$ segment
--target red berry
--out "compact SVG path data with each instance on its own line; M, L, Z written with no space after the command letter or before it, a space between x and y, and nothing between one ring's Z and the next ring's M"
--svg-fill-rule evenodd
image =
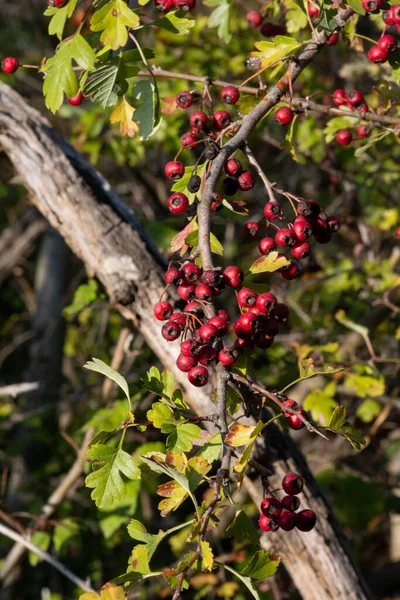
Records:
M285 510L293 512L297 511L300 505L300 500L297 496L291 495L286 495L281 501L282 506Z
M298 410L298 405L296 401L292 399L288 398L282 402L282 411L283 415L287 417L291 415L292 413L286 410L285 411L285 407L288 407L293 410Z
M274 532L278 530L279 529L279 525L274 521L262 513L259 519L259 526L263 531L268 532Z
M185 171L183 163L179 161L169 161L165 166L165 173L167 177L175 181L181 179Z
M228 112L224 110L219 110L221 111L216 111L213 115L213 121L214 125L218 130L222 130L227 127L228 127L231 122L231 118L229 113Z
M237 298L239 306L244 307L250 308L250 307L255 305L258 295L256 292L248 288L242 288L238 293Z
M243 233L245 237L249 239L253 238L257 236L259 231L259 227L257 223L255 222L247 222L243 227Z
M299 418L299 414L300 415L305 418L307 418L307 413L301 408L297 409L297 414L290 414L287 418L288 424L291 429L295 430L299 430L305 427L305 425L301 419Z
M281 503L278 499L271 497L267 497L262 500L260 507L262 513L268 517L272 518L276 518L280 515L282 511L282 507Z
M382 18L384 22L387 26L392 26L397 24L397 20L393 10L393 6L387 10L382 12Z
M283 270L280 271L281 276L286 280L292 280L299 276L300 272L300 268L298 264L294 262L291 262L290 265Z
M250 334L254 334L257 330L259 326L260 321L259 316L249 311L241 316L236 322L238 328L239 328L242 335L238 337L246 338Z
M370 61L376 64L380 64L385 62L388 60L388 56L389 54L387 50L385 50L378 45L373 45L368 52L368 57Z
M348 103L352 108L356 107L359 107L361 104L365 102L365 100L362 94L358 90L354 90L350 92L349 93L347 97L348 99Z
M348 103L348 98L346 92L342 89L337 89L339 90L335 90L332 97L333 97L333 101L336 106L340 106L345 105Z
M254 343L251 339L237 338L235 341L235 349L236 349L241 352L245 350L247 348L251 349L254 348Z
M173 313L169 320L170 322L174 322L175 323L179 326L181 331L183 331L186 325L186 323L187 319L185 315L181 313Z
M173 341L177 339L181 334L181 330L178 324L174 322L168 321L168 322L164 324L161 330L162 336L168 341Z
M195 339L191 338L190 338L181 343L181 351L182 355L186 356L191 357L195 356L198 352L199 348L199 344Z
M357 135L362 138L368 138L370 134L370 129L368 125L359 125L357 129Z
M186 195L180 192L174 192L168 199L168 207L170 211L174 214L180 214L185 213L189 205L188 199Z
M294 245L291 250L293 257L300 260L305 258L309 256L311 249L310 244L306 242L302 242L304 243L299 243Z
M329 227L332 232L337 232L340 228L340 221L337 217L333 216L328 216L327 222Z
M295 222L303 221L305 217L306 218L312 216L317 216L320 212L320 207L318 203L313 200L302 200L297 207L299 217L297 217L296 216Z
M207 342L214 342L219 337L219 333L218 329L214 325L209 323L205 323L198 329L198 333L201 339Z
M238 352L235 348L229 347L224 347L219 353L218 358L221 363L226 366L230 366L234 364L236 361L238 357Z
M226 267L223 273L223 279L226 285L236 288L241 286L243 282L244 276L243 272L235 265L230 266Z
M192 105L193 99L191 93L188 91L184 91L179 93L176 95L176 102L178 106L184 109L188 108Z
M196 288L195 294L198 299L204 301L209 302L211 301L213 296L213 292L210 286L206 284L202 283L200 283Z
M261 14L257 11L254 10L247 13L246 18L248 24L250 28L257 28L261 25L262 19Z
M181 136L180 141L182 147L186 147L193 146L197 141L197 137L195 133L191 132L186 132Z
M176 285L182 281L183 277L182 272L178 269L173 267L166 270L164 277L166 282L170 284L174 284Z
M235 179L228 177L222 181L221 189L222 187L222 192L227 196L233 196L237 191L239 187L238 181Z
M199 302L195 301L191 301L185 306L184 311L185 313L194 314L198 316L202 316L203 312L203 308L201 304ZM196 294L197 292L197 287L196 289Z
M273 238L267 237L261 240L258 247L259 251L262 255L266 255L270 252L276 250L277 246L275 241Z
M379 11L382 7L383 3L383 0L361 0L361 3L364 10L369 13L375 13Z
M296 527L301 531L306 532L311 531L314 527L316 523L316 515L313 511L309 509L305 509L296 514Z
M217 361L218 355L217 351L211 346L207 345L201 347L199 351L197 356L198 360L201 365L208 366L215 365Z
M193 9L194 8L196 4L196 0L174 0L174 6L175 6L177 10L189 11Z
M282 207L280 203L276 201L270 201L265 205L264 210L264 214L266 218L270 220L274 220L278 218L282 215Z
M275 238L276 244L282 247L291 246L295 243L295 239L293 235L292 230L287 228L283 228L276 232Z
M289 512L283 511L279 516L277 520L278 524L281 529L285 531L289 531L293 530L296 525L297 517L297 515L293 512Z
M65 5L65 4L67 0L47 0L47 1L48 6L57 7L55 8L60 8Z
M400 239L400 226L398 229L397 227L396 235L397 239Z
M292 227L292 231L296 237L299 242L305 242L312 234L312 228L310 223L306 220L302 218L302 219L297 220L297 217Z
M168 320L171 316L173 312L173 308L169 302L165 301L161 301L156 304L153 309L154 316L155 316L157 320L163 321Z
M201 277L201 281L211 287L217 286L223 280L223 276L220 270L214 270L210 269L204 271Z
M208 119L207 115L203 112L202 111L198 111L193 113L190 117L189 121L191 126L196 132L205 131L207 130L208 123Z
M19 63L17 59L12 56L7 56L3 61L1 64L1 68L2 68L4 74L10 75L15 72L18 68L19 67Z
M383 50L386 52L392 52L396 50L398 46L396 38L393 37L395 36L389 35L383 35L378 41L377 45Z
M350 131L346 129L341 129L343 130L339 130L336 134L336 138L337 142L341 145L346 146L350 144L352 140L352 135Z
M192 367L196 366L197 362L196 358L192 356L188 356L181 353L178 357L176 361L176 364L179 370L183 372L188 372Z
M221 92L221 99L227 104L234 104L239 100L240 94L239 90L235 86L231 85L227 85L229 86L224 87Z
M228 332L229 328L229 324L225 319L220 316L215 316L210 319L209 319L208 323L215 326L218 330L220 338L221 337L223 337Z
M282 487L286 494L291 495L297 495L302 492L304 483L302 477L295 473L289 473L282 479Z
M72 97L68 98L68 103L72 106L78 106L82 103L83 99L83 95L80 91L79 93Z
M204 366L197 366L190 369L188 373L188 379L191 384L197 387L201 387L207 384L209 376L208 371Z
M237 181L241 190L247 191L253 188L255 181L253 175L250 171L243 171L239 176Z
M230 323L230 319L229 315L227 311L223 309L219 309L217 313L217 316L221 318L229 324Z
M333 32L330 36L327 41L327 45L329 46L336 45L339 39L339 35L338 32Z
M267 314L276 306L277 302L277 298L270 292L266 292L259 295L256 300L256 307L263 313Z
M227 175L233 176L237 175L242 172L242 166L239 160L234 158L230 158L225 164L224 169Z
M194 263L186 263L182 268L182 273L184 274L186 281L193 283L198 280L201 276L202 274L202 270L199 266Z
M308 1L307 4L307 10L310 16L310 17L315 18L319 16L319 8L314 4Z
M187 301L192 299L195 295L196 289L194 285L190 283L189 283L184 282L179 285L177 289L179 297L183 300Z
M166 12L170 10L174 7L174 0L155 0L155 5L157 9L163 12Z
M293 111L289 108L285 106L283 106L278 109L275 113L274 118L276 122L282 125L285 125L290 124L293 119L294 115Z

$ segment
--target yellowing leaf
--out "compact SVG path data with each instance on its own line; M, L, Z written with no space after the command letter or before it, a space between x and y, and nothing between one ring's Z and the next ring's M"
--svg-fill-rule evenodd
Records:
M278 252L274 251L267 255L259 258L251 265L250 270L251 273L256 274L266 272L273 272L281 268L289 265L290 261L286 257L282 257L278 258Z
M128 28L134 28L138 26L140 22L139 16L130 9L124 0L111 0L93 14L91 21L90 27L92 31L97 32L102 31L100 39L103 45L109 46L113 50L126 45L128 38Z
M79 600L101 600L101 597L97 594L93 592L87 592L79 596Z
M110 116L110 123L115 124L120 123L120 129L121 135L131 137L138 133L139 129L138 124L133 121L132 118L135 111L135 108L130 105L124 97L123 98L121 104L116 108Z
M162 97L161 100L161 113L164 115L170 115L174 113L177 108L176 97L177 96L170 96L166 97Z
M161 516L166 516L169 512L174 511L178 508L187 497L188 495L181 485L173 480L159 486L157 490L157 494L166 498L159 503L158 507L161 512Z
M226 443L233 447L238 447L246 445L249 443L256 428L256 426L252 426L242 425L238 424L233 426L230 431L226 437Z
M123 588L112 583L106 583L102 588L100 593L102 600L126 600L127 597Z
M171 241L171 251L174 252L180 251L181 255L182 255L187 251L188 247L185 241L190 234L198 229L197 221L195 217L194 219L187 224L184 229L177 234Z
M206 570L211 571L213 567L213 563L214 557L210 544L206 541L200 541L200 546L202 555L201 558L201 562L202 570Z
M259 58L261 61L261 68L265 68L274 64L281 59L289 56L301 47L302 44L297 42L295 39L284 36L276 36L270 41L255 42L255 46L258 51L251 53L251 56Z

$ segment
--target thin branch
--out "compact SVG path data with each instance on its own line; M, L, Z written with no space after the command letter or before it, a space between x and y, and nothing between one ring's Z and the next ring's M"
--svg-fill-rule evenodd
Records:
M24 394L31 391L37 390L39 387L39 383L35 382L29 383L30 382L26 383L13 384L1 387L0 388L0 397L10 397L14 398L19 395Z
M24 537L6 526L0 523L0 534L4 535L18 544L23 546L28 550L32 551L56 569L68 579L81 589L87 592L91 592L95 593L95 590L88 584L73 573L57 560Z
M247 143L245 143L244 148L244 152L248 159L249 163L253 165L256 169L257 173L260 177L263 182L268 194L269 199L273 202L276 200L271 183L267 177L256 159Z

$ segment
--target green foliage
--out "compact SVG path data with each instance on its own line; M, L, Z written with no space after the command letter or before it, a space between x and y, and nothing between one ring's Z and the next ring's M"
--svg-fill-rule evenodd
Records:
M116 50L121 47L125 46L128 40L128 29L137 27L139 24L139 17L135 12L130 9L124 0L112 0L102 6L99 10L95 11L91 19L90 27L93 32L101 32L100 40L102 44L108 47L112 50Z
M92 279L88 281L90 282L80 285L76 290L72 302L68 307L64 308L63 313L67 317L75 315L79 313L87 306L88 306L97 300L103 299L105 295L100 292L98 284L96 280Z
M208 20L208 27L213 28L217 28L217 33L218 37L228 44L231 40L232 36L229 30L229 18L231 3L227 0L204 0L205 6L215 7Z

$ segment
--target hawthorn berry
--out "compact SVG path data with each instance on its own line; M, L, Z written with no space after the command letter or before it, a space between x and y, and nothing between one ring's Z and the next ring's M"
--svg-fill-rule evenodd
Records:
M299 430L305 427L305 426L304 422L300 419L299 415L303 417L303 418L307 418L307 413L302 408L298 408L297 410L297 414L289 414L287 417L287 421L290 428L294 430Z
M340 228L340 221L337 217L333 216L328 216L327 221L329 228L332 232L337 232Z
M174 267L168 269L167 270L164 275L164 277L165 281L169 284L174 284L176 285L182 281L183 277L182 272L178 269Z
M271 37L285 34L287 29L283 26L278 24L267 22L262 25L261 30L261 34L265 36L266 37Z
M196 134L192 132L186 132L181 136L180 140L181 146L185 148L191 146L193 146L198 141L197 138Z
M169 161L165 166L165 173L167 177L175 181L181 179L185 171L183 163L179 161Z
M247 348L251 349L254 348L254 342L250 339L246 339L238 337L235 341L234 348L241 352Z
M379 11L382 7L383 3L383 0L361 0L361 3L364 10L368 13L375 13Z
M222 182L221 188L223 193L228 196L233 196L237 191L239 187L239 185L237 180L230 177L226 177Z
M221 271L219 270L215 270L209 269L204 271L201 277L201 281L206 284L212 287L217 285L218 284L223 280L223 276Z
M257 347L261 349L266 349L270 347L273 343L274 342L274 338L263 331L259 331L255 334L254 338L254 342Z
M293 119L294 115L293 111L288 107L284 106L278 109L275 113L274 117L275 121L281 125L285 125L290 124Z
M350 144L352 140L352 135L350 131L346 129L341 129L343 130L339 130L336 134L336 141L341 145L346 146Z
M262 19L261 14L257 11L249 11L251 12L247 13L246 18L248 24L250 28L257 28L261 25Z
M349 92L347 96L348 102L348 104L352 107L357 107L361 105L365 102L365 100L362 94L358 90L354 90Z
M183 282L177 287L178 294L181 299L186 301L191 300L194 296L196 291L196 287L193 284L185 282Z
M200 337L203 341L210 342L214 342L219 336L219 332L216 326L208 322L200 326L198 333Z
M75 96L68 98L68 103L72 106L79 106L83 101L83 94L80 92L75 95Z
M239 306L248 308L255 305L258 295L256 292L248 288L242 288L238 293L237 298Z
M380 64L386 62L388 59L389 54L387 50L385 50L378 45L373 45L368 52L368 57L370 61L376 64Z
M337 32L333 32L330 36L327 41L327 45L329 46L336 45L339 39L339 33Z
M173 313L168 321L176 323L179 326L181 331L183 331L186 325L186 321L187 321L186 317L184 314L177 312L179 313Z
M279 516L277 520L277 522L280 528L285 531L289 531L293 530L296 525L297 519L297 515L293 512L287 511L283 511Z
M278 322L284 323L288 321L289 315L289 308L283 303L277 303L273 308L271 311L271 316L272 316L278 320Z
M300 531L305 532L311 531L314 527L316 523L317 518L315 512L309 509L305 509L296 514L296 526Z
M219 352L218 357L219 361L225 366L229 366L233 365L236 361L238 357L238 352L235 348L229 347L225 347Z
M273 520L263 514L262 513L259 519L259 526L263 531L268 532L275 532L279 529L279 525Z
M167 205L170 211L174 214L180 214L185 213L189 205L188 199L186 195L180 192L174 192L168 199Z
M47 0L48 7L49 6L59 8L60 8L65 5L67 0Z
M291 246L294 244L295 240L292 232L291 229L285 228L283 228L278 231L277 232L275 236L275 240L277 244L278 245L282 247Z
M303 480L301 476L295 473L289 473L282 479L282 485L283 489L287 495L297 495L301 493L303 489L304 484Z
M304 218L296 218L293 224L292 231L295 236L297 241L301 242L305 242L312 234L312 228L310 223Z
M165 301L161 301L161 302L156 303L154 307L153 308L153 313L157 320L163 321L168 320L171 316L173 312L173 308L171 304L169 302Z
M175 8L178 10L188 11L192 10L195 6L196 4L196 0L173 0Z
M319 16L319 8L313 3L309 1L307 3L307 11L311 18L315 18Z
M242 166L239 160L235 158L230 158L225 164L224 169L227 175L234 177L234 176L239 175L242 171Z
M240 94L238 88L232 85L227 85L229 86L224 87L221 92L221 98L223 102L230 105L235 104L239 100Z
M384 22L387 26L392 26L397 24L397 20L393 12L393 6L392 6L387 10L382 12L382 18Z
M291 252L294 258L300 260L308 257L311 251L310 243L304 242L303 243L299 243L294 245L291 249Z
M198 342L194 339L190 338L181 343L181 353L185 356L191 357L195 356L198 352L200 347Z
M190 117L189 122L194 131L197 132L206 131L207 129L208 123L208 119L207 115L203 112L202 111L198 111L193 113Z
M339 89L334 91L333 96L332 96L334 104L339 107L339 106L346 105L348 102L348 98L346 93L344 89Z
M176 102L179 107L184 109L188 108L192 105L193 99L191 93L188 91L184 91L179 93L176 95Z
M287 495L282 498L281 502L282 508L288 511L295 512L297 511L300 506L300 500L297 496L291 495Z
M228 331L229 327L229 323L223 318L222 317L217 315L218 316L214 316L210 319L209 319L208 323L214 325L218 330L220 338L221 337L225 335Z
M2 69L5 74L12 74L18 70L19 66L19 62L16 58L12 57L7 57L5 58L4 58L1 64Z
M217 315L218 316L224 320L229 324L230 323L230 319L229 315L227 311L223 309L219 309L221 310L218 310Z
M237 180L239 186L241 190L246 191L252 189L255 183L255 181L253 175L250 171L243 171L239 176Z
M223 110L218 111L214 112L213 117L213 122L215 127L219 130L221 130L227 127L231 123L231 119L230 115L227 111Z
M257 330L259 326L260 320L258 315L249 311L248 313L242 314L236 322L237 326L239 329L243 337L247 337L249 333L250 334L254 334Z
M386 52L394 52L397 48L398 46L397 41L395 37L391 35L382 35L380 39L378 40L377 44L380 48Z
M202 270L199 266L194 263L189 262L182 266L182 273L184 274L186 281L193 283L198 280L201 276L202 274Z
M259 242L259 246L258 247L259 251L262 255L266 255L270 252L276 250L277 246L275 241L274 239L269 237L265 237Z
M189 370L188 375L188 379L190 383L196 387L202 387L206 385L208 381L209 375L208 370L203 366L195 366Z
M166 12L170 10L174 7L174 0L155 0L155 5L157 9L163 12Z
M162 336L168 341L173 341L177 339L180 335L181 334L181 330L178 324L174 322L168 321L168 322L164 324L161 330Z
M201 185L201 177L196 174L192 174L188 182L187 187L190 193L195 193L200 189Z
M204 366L208 366L215 365L217 361L218 355L217 351L213 347L209 345L205 345L200 348L197 357L200 364Z
M264 214L266 218L270 220L274 220L278 218L282 215L282 207L280 203L276 201L270 201L265 205L264 210Z
M320 212L320 207L318 203L312 200L303 200L299 202L297 208L298 212L298 216L308 218L306 217L317 216ZM296 217L295 222L304 219L299 219L299 217Z
M184 311L185 313L194 314L200 317L203 313L203 308L201 304L199 302L195 301L191 301L184 307ZM196 296L197 294L197 287L196 289Z
M197 358L193 356L188 356L181 353L178 357L176 361L176 364L179 370L187 373L192 367L196 366L197 362Z
M254 222L247 222L243 227L243 233L245 237L250 239L255 237L258 235L259 229L258 223Z
M244 279L244 275L242 271L236 265L232 265L225 268L223 272L223 279L226 285L235 288L240 287Z
M196 288L195 293L196 297L200 300L207 302L209 302L212 300L213 294L212 290L210 286L204 283L200 283Z
M262 513L268 517L276 519L280 515L282 511L282 507L281 502L277 499L273 497L267 497L262 500L260 507Z
M261 311L261 313L267 314L276 306L277 302L277 298L270 292L266 292L259 295L256 300L256 308Z

